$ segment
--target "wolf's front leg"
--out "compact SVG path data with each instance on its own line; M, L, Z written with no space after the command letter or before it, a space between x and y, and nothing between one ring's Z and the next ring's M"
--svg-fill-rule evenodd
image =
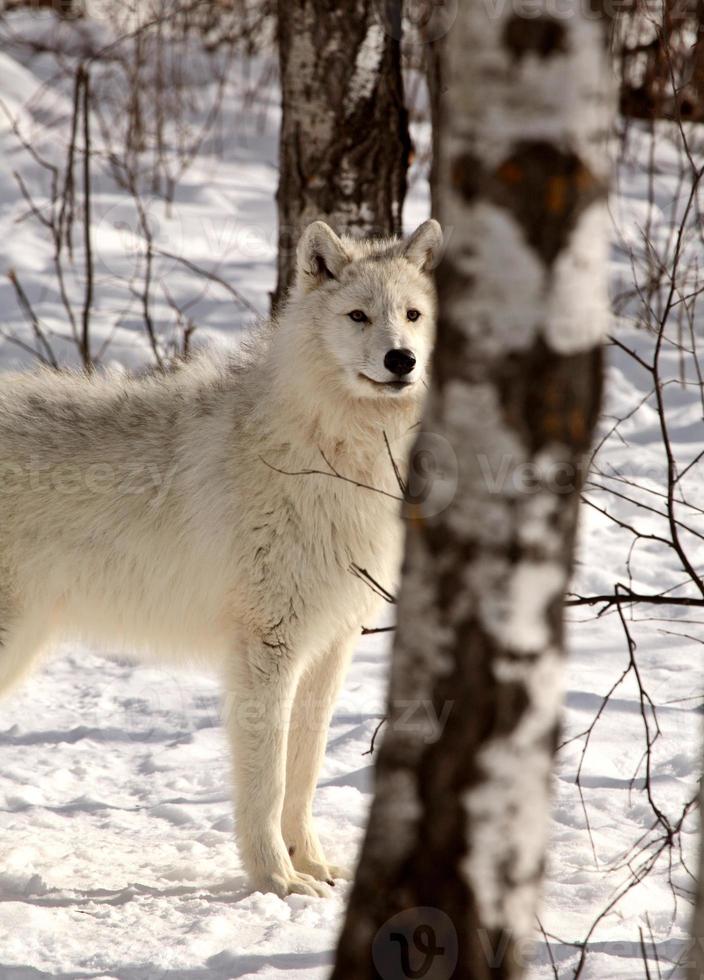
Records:
M358 633L339 641L312 664L301 676L298 683L289 729L285 799L282 820L283 835L296 870L332 884L334 878L350 878L351 874L346 868L328 862L324 854L313 822L312 805L318 776L324 757L330 721L335 703Z
M241 654L243 659L232 666L228 676L225 704L226 724L233 757L237 837L243 863L254 887L262 891L273 891L281 897L294 893L325 896L329 894L327 886L294 868L281 832L281 820L285 789L287 734L297 676L285 653L260 644L251 644Z

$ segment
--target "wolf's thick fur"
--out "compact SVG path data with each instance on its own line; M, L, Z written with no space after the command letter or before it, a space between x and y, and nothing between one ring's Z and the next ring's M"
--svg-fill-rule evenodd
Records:
M325 859L312 823L312 801L334 699L360 626L374 617L375 593L350 571L354 563L383 583L394 574L401 542L397 484L383 435L401 461L403 442L418 419L434 331L435 295L429 272L441 243L439 225L428 221L405 242L357 242L336 236L323 222L314 222L303 235L298 251L297 283L277 323L263 329L247 350L233 358L202 357L163 378L87 377L50 373L2 377L0 390L0 689L10 686L57 633L113 643L159 656L197 655L219 667L225 682L224 714L233 753L238 842L254 886L279 893L323 894L340 869ZM409 348L418 361L405 387L383 365L387 350ZM368 318L360 323L348 315L358 309ZM421 313L412 323L408 310Z

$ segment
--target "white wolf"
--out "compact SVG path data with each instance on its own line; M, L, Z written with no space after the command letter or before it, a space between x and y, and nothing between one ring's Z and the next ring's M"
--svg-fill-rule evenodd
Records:
M254 887L278 893L324 894L343 870L325 858L312 822L312 802L334 699L361 625L373 616L375 593L350 570L354 563L382 583L395 574L401 542L397 481L385 442L398 447L419 418L434 335L436 303L431 275L442 241L439 224L428 220L408 240L352 241L317 220L305 230L298 247L296 282L277 323L269 324L243 353L230 357L202 356L167 376L132 378L43 373L2 377L0 389L0 690L11 685L55 635L71 634L161 656L198 654L223 671L224 715L234 759L235 807L239 849Z

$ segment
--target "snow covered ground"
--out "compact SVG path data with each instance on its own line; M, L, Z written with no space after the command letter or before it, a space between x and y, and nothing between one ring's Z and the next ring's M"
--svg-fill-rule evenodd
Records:
M331 901L250 893L233 843L227 755L215 681L201 674L133 665L115 652L64 646L22 690L0 704L0 980L86 977L125 980L220 980L255 976L272 980L322 980L331 961L347 888L339 886ZM568 742L559 753L545 901L541 921L550 945L538 941L530 976L535 980L573 978L583 956L578 944L590 939L580 976L586 980L646 978L643 948L653 977L669 975L685 951L698 821L687 815L672 847L661 849L653 806L674 824L696 789L699 766L702 618L693 610L642 606L625 620L634 640L641 682L654 702L661 733L653 748L649 802L644 786L644 718L654 730L633 669L612 696L589 740L578 788L575 781L586 738ZM221 117L178 182L170 209L155 195L146 202L156 247L148 308L163 350L181 344L184 322L194 321L193 344L235 342L259 310L265 314L274 280L277 104L266 61L254 61L247 70L240 61L229 74ZM66 311L59 295L47 230L22 197L13 171L19 173L41 216L48 216L49 175L28 153L0 111L0 238L2 246L0 289L0 370L29 368L38 339L5 272L13 269L59 361L77 363ZM111 177L108 159L100 158L93 174L92 238L96 261L91 336L103 364L134 369L152 362L143 308L144 243L133 199ZM353 864L370 800L370 740L383 708L388 648L382 635L362 638L336 712L316 804L322 840L338 864ZM646 372L621 352L611 350L604 430L643 403L605 444L596 461L602 470L647 484L653 492L628 491L642 501L661 506L665 459ZM65 160L71 116L71 89L52 56L16 43L0 49L0 97L23 138L54 162ZM573 608L569 614L570 665L565 715L565 740L585 731L630 660L624 626L616 613ZM648 151L635 134L635 166L623 168L615 202L614 291L631 280L631 255L650 213L653 235L666 241L670 203L679 192L675 154L663 141L653 203L641 166ZM575 593L608 593L626 577L630 535L594 508L584 508ZM676 453L684 466L704 448L700 387L680 384L668 387L668 410ZM657 593L678 585L684 576L669 552L651 539L641 539L631 555L632 588ZM663 518L593 487L590 496L599 506L647 533L662 533ZM68 298L80 316L85 288L79 186L73 264L66 258ZM8 18L10 33L43 37L59 34L48 14ZM205 112L215 97L210 77L194 56L191 80L196 111ZM418 174L405 212L408 228L427 215L427 189ZM629 325L627 304L617 330L623 343L649 355L653 338ZM673 346L662 355L667 378L697 379ZM704 495L692 478L686 521L701 535ZM704 567L701 539L689 532L685 538L695 566ZM193 271L193 264L221 276L239 295ZM654 868L623 895L624 889L654 861Z

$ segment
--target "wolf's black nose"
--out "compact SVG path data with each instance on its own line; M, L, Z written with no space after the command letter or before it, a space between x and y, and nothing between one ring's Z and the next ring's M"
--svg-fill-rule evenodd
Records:
M390 372L400 377L411 372L416 364L416 359L414 355L409 349L390 349L385 356L384 365Z

